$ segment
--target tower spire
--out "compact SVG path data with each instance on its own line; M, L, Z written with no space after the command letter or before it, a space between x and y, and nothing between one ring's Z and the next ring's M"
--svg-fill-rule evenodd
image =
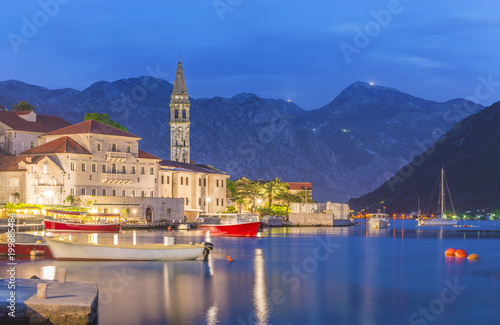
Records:
M171 155L170 160L175 161L189 163L190 161L190 107L189 96L186 85L180 56L179 56L173 89L170 102L170 151Z

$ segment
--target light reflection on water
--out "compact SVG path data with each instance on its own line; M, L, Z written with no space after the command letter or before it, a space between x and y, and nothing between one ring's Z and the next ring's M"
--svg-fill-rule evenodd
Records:
M500 228L485 226L475 229L416 228L410 221L392 222L391 229L368 229L361 225L349 228L282 228L265 230L260 238L240 238L212 237L215 253L207 264L200 261L159 262L84 262L44 260L20 262L17 269L17 277L54 277L56 266L68 269L67 281L75 280L97 282L99 287L99 324L356 324L408 324L411 315L422 307L427 309L434 300L439 298L447 280L451 282L456 279L467 288L431 322L417 318L430 324L496 324L498 317L496 302L499 294L500 266L500 232L489 232L484 230ZM198 231L177 232L143 231L127 231L119 235L119 242L132 244L135 238L138 244L161 243L164 236L175 236L178 243L203 242L203 233ZM471 253L477 253L482 256L478 262L444 257L443 253L448 247L462 248ZM113 243L113 235L98 234L98 243ZM73 234L72 240L90 241L88 235ZM0 263L0 272L5 275L6 265L4 259ZM336 244L329 252L325 244L328 242ZM225 259L230 254L234 262Z

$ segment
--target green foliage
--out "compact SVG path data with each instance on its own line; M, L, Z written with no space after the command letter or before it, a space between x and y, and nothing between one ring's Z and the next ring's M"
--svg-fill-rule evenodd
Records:
M4 207L5 209L9 210L28 209L41 209L44 207L41 205L32 204L18 203L6 203Z
M65 201L71 204L74 204L75 200L75 199L72 195L68 195L70 196L67 196L65 200L67 200Z
M287 216L288 214L288 206L286 205L283 206L279 205L274 205L269 208L268 206L264 207L258 208L258 211L261 217L268 215Z
M21 101L16 104L13 105L12 108L13 111L29 111L34 109L34 106L25 101Z
M236 199L237 193L236 187L235 186L235 182L234 182L229 179L227 179L226 184L226 188L230 191L232 199Z
M267 197L268 201L268 206L272 207L272 203L273 199L282 195L285 193L289 193L288 184L283 182L282 183L280 178L276 178L272 181L268 182L262 184L260 190L261 195Z
M86 113L84 118L84 122L91 119L100 122L118 129L123 131L128 132L127 128L115 122L110 118L108 114L102 113Z
M239 211L235 208L237 207L231 206L227 206L226 210L221 213L236 213Z

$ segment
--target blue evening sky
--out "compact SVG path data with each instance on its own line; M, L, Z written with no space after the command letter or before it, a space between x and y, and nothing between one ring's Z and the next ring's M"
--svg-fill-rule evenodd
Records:
M473 99L486 106L500 99L500 2L496 0L473 1L467 0L315 0L309 1L287 0L164 0L122 1L68 0L11 1L1 0L0 21L0 81L13 79L54 89L68 87L82 90L97 81L108 81L153 74L172 82L179 54L182 58L189 94L195 98L219 96L229 97L242 92L251 92L265 98L290 99L305 109L315 109L327 104L346 87L357 80L395 88L416 96L439 101L460 97Z

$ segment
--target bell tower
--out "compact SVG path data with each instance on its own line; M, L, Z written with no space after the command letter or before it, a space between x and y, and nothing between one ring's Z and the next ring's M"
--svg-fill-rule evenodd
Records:
M170 160L180 162L190 163L190 104L181 61L180 56L177 68L170 104L170 156Z

